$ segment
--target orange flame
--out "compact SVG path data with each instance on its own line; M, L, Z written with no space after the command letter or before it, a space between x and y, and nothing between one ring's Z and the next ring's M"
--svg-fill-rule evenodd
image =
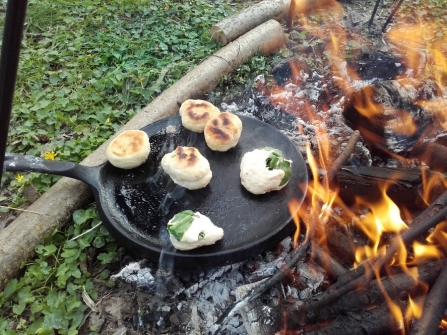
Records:
M382 240L382 235L386 233L398 233L407 228L407 226L401 218L399 209L386 192L390 184L383 183L380 186L382 197L376 203L372 204L367 201L357 197L357 204L361 207L366 208L370 211L360 217L354 218L353 222L364 232L373 245L361 247L356 250L356 260L358 264L371 257L376 256L379 252L383 254L384 250L379 250Z
M347 226L352 222L364 235L368 239L368 244L355 250L355 266L368 260L386 253L388 235L392 236L399 249L387 270L392 266L399 266L417 282L419 273L415 265L430 259L435 259L441 256L441 249L447 249L447 221L437 225L424 242L414 242L408 251L399 235L408 228L402 217L412 219L409 214L403 215L399 208L388 195L387 191L393 180L380 185L381 197L374 203L358 197L354 208L346 208L336 191L330 187L326 176L320 177L320 170L327 170L333 162L331 158L331 144L324 128L317 125L323 117L317 116L310 107L311 101L300 101L299 113L306 113L309 120L315 124L317 144L313 143L317 150L317 154L313 154L309 142L306 146L306 154L310 170L313 177L308 186L308 190L302 206L294 201L289 203L290 210L296 212L293 218L298 228L293 240L297 241L300 233L300 224L304 223L307 230L311 231L313 243L323 244L329 239L325 234L325 225L331 220ZM406 64L420 79L434 78L441 91L447 76L447 62L444 47L447 43L447 36L441 41L426 37L436 34L434 26L424 23L413 27L396 25L387 34L387 38L406 52ZM354 88L353 84L360 76L347 65L348 56L346 47L349 40L356 41L356 36L350 35L348 39L346 32L332 22L330 15L317 16L317 19L309 17L309 4L315 5L313 1L293 0L296 6L295 17L299 17L301 25L314 36L325 41L328 60L336 83L344 93L351 92ZM394 133L409 136L416 132L417 124L407 111L389 107L374 100L375 90L370 86L366 86L351 97L352 106L363 116L375 122L375 118L387 123L387 128ZM400 305L389 298L380 280L381 272L377 268L375 275L384 294L389 308L396 320L402 321L421 317L422 302L409 297L407 309L403 309ZM427 206L432 202L434 195L447 188L446 178L439 174L423 174L422 198ZM447 102L440 97L438 101L418 101L417 105L432 111L442 125L447 129ZM273 85L271 103L291 105L283 87ZM323 6L329 6L335 13L341 6L333 0L323 0L317 2ZM299 77L300 69L296 64L290 64L295 78ZM336 206L341 207L342 217L337 217L333 211ZM369 131L372 141L382 141L377 134ZM409 329L409 323L402 326L402 334ZM427 291L429 289L422 283L418 283ZM447 316L442 323L447 327ZM368 131L363 131L362 136L368 135Z

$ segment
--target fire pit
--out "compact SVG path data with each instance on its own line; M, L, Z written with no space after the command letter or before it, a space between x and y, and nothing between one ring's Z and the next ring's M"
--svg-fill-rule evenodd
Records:
M338 3L325 2L324 14L333 13L317 25L305 18L300 18L290 31L290 59L277 64L272 74L276 85L260 74L242 96L225 100L220 107L224 110L258 119L272 125L288 136L307 158L312 179L305 201L294 218L297 229L295 234L281 242L276 249L264 253L248 261L218 268L208 272L183 272L164 270L143 261L131 262L113 277L148 293L149 302L142 305L140 324L161 332L200 334L328 334L350 333L375 334L393 333L436 334L446 307L444 299L432 299L433 295L445 294L445 260L443 255L446 244L444 229L445 223L446 185L444 175L444 120L442 110L445 95L441 80L435 73L421 72L426 65L414 61L431 50L415 48L413 54L398 52L395 43L411 43L408 36L403 39L405 29L395 25L385 37L390 44L377 46L377 35L359 35L355 12L348 4L344 9L351 9L346 17ZM321 71L313 70L304 56L313 53L317 56L326 53L328 63L321 66ZM321 41L312 45L314 38Z
M305 157L311 179L305 199L286 199L295 227L294 233L282 240L277 246L250 259L209 269L179 270L161 255L160 262L126 257L112 279L123 283L120 294L96 304L84 296L92 311L84 323L82 330L107 328L106 314L119 319L117 333L192 334L435 334L444 330L447 278L445 251L446 246L447 186L445 176L445 93L442 73L446 72L443 44L421 45L410 39L419 32L408 26L393 26L384 36L363 34L369 19L356 5L329 1L309 1L314 7L305 7L306 17L293 12L287 51L288 58L276 64L271 78L259 74L239 97L228 97L221 102L220 109L271 125L288 138ZM121 305L133 305L133 309L119 309Z

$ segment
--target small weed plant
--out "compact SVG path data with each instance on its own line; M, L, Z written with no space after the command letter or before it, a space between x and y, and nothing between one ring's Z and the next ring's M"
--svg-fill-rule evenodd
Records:
M97 299L97 294L93 280L101 281L107 285L113 285L108 280L110 273L106 268L93 277L87 269L108 264L117 260L119 252L119 247L99 220L95 206L84 209L76 210L73 215L73 222L66 231L56 231L46 239L45 243L37 247L37 255L35 259L24 265L23 274L19 279L12 279L0 295L0 333L5 335L30 334L48 335L53 334L78 334L77 330L84 320L87 307L81 297L83 290L93 299ZM90 252L93 247L95 253ZM92 258L91 254L97 255Z

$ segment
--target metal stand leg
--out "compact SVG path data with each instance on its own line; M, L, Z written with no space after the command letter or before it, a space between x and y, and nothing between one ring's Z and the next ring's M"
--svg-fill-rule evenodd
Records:
M370 19L368 25L368 29L370 32L372 24L378 8L381 1L382 0L376 0L376 2Z
M6 12L1 52L0 65L0 171L3 171L3 166L10 118L18 66L21 42L23 33L23 28L26 14L27 0L8 0Z
M403 0L399 0L399 1L395 7L393 9L390 15L387 19L384 25L383 26L381 31L384 33L387 26L390 22L400 7L403 2Z

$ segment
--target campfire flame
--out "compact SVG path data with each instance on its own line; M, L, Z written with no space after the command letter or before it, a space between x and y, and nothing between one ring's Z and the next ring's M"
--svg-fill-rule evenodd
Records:
M388 196L388 189L396 181L392 179L379 185L381 197L375 201L357 197L354 205L346 206L339 195L338 191L321 171L328 171L334 162L334 147L323 124L325 119L324 111L317 112L311 101L297 95L287 94L285 87L277 84L272 84L270 97L272 105L287 106L286 111L301 118L307 123L311 123L315 129L314 141L306 143L306 155L311 175L305 199L301 206L292 201L289 205L298 229L294 239L296 243L302 231L303 223L313 243L327 247L329 236L325 233L328 225L339 225L340 229L354 231L367 241L362 245L352 243L355 260L352 267L367 264L374 264L374 260L385 256L391 243L398 248L391 261L383 267L369 267L381 288L390 311L394 317L401 325L401 333L405 334L410 328L411 320L421 318L423 310L423 298L408 296L407 304L403 305L394 301L389 297L381 280L384 273L391 273L399 268L417 283L420 292L428 292L430 286L419 280L418 265L443 257L443 250L447 250L447 220L437 225L427 237L406 245L400 236L409 229L407 224L413 219L409 210L400 207ZM404 86L409 82L408 73L412 73L419 80L434 79L441 93L447 74L447 61L445 57L447 41L447 35L441 40L435 38L436 32L434 26L425 23L413 26L403 25L396 25L387 34L385 38L405 51L405 66L410 69L407 74L396 77ZM316 23L312 23L307 17L309 12L308 1L293 0L295 11L294 17L298 17L303 28L326 42L326 48L334 81L345 95L354 90L360 79L359 75L347 65L348 56L346 45L357 37L350 35L348 39L346 33L332 19L330 15L320 17L328 31L322 28ZM419 124L412 114L402 108L390 107L374 99L375 91L366 85L357 95L352 96L352 105L359 114L374 123L386 123L387 130L398 136L409 137L417 135ZM447 189L447 180L442 174L428 173L428 169L422 169L423 182L421 196L427 207L432 203L434 196ZM435 116L438 123L447 129L447 104L440 93L438 100L415 100L415 105L428 110ZM376 133L363 129L362 136L370 141L386 146ZM291 62L292 82L302 77L302 70L299 64ZM337 12L342 7L335 1L328 0L317 2L323 6L330 7L332 12ZM401 157L400 153L390 152L391 156L403 162L408 162L407 158ZM447 316L440 326L447 328Z

